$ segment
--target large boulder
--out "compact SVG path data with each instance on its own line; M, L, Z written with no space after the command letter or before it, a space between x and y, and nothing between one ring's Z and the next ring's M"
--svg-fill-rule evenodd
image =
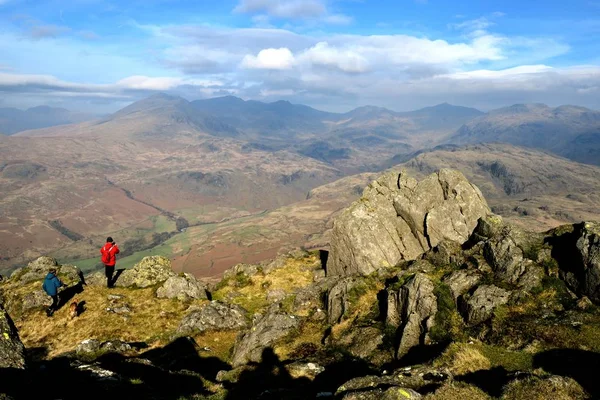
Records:
M168 258L161 256L149 256L144 258L131 269L124 270L116 281L115 285L121 287L131 287L144 288L156 285L163 282L176 275L171 268L171 263Z
M32 291L23 296L23 298L19 300L21 307L21 314L30 310L40 309L49 307L52 303L52 298L46 294L42 289Z
M33 261L30 262L24 269L20 271L19 280L24 283L36 280L43 279L47 275L50 268L56 268L58 264L57 260L51 257L46 256L42 256Z
M78 283L82 278L82 272L78 267L66 264L64 265L59 265L56 259L48 256L42 256L31 262L25 267L17 269L11 276L11 280L18 280L21 284L44 279L48 273L50 268L55 268L60 279L67 284Z
M477 187L468 182L459 171L443 169L419 182L403 173L387 173L372 183L364 190L362 198L338 215L334 221L331 237L331 249L327 265L327 275L368 274L382 267L395 266L400 260L412 260L446 240L462 243L467 240L476 226L479 218L488 215L490 211L485 200Z
M233 350L232 365L234 368L250 362L260 362L264 350L275 345L279 341L301 326L299 318L282 311L275 305L270 308L264 315L256 320L249 331L240 336L236 342Z
M210 330L228 330L245 328L248 324L247 317L247 312L239 306L221 303L217 301L213 301L205 305L199 309L192 311L183 318L177 330L177 334L185 335L199 333Z
M475 325L484 322L490 318L497 307L508 303L511 293L508 291L493 285L482 285L476 289L472 296L463 300L462 307L463 317L468 324Z
M392 290L388 289L388 295L386 323L399 329L400 342L397 351L397 357L401 357L407 353L411 348L418 345L426 344L430 343L429 332L435 323L435 317L437 313L437 298L434 292L435 288L434 284L425 274L417 273L397 290Z
M16 368L20 369L25 368L24 347L19 337L18 332L13 322L0 303L0 368Z
M191 274L186 273L182 275L172 276L167 279L162 286L158 288L156 294L158 298L169 298L171 299L176 298L180 300L199 299L208 299L207 290L207 285L197 279Z

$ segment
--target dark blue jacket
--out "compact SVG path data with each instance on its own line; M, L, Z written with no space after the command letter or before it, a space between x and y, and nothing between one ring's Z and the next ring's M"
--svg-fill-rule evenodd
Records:
M50 296L56 296L58 292L58 288L59 288L63 285L59 278L55 275L51 273L48 273L43 283L43 288L46 293Z

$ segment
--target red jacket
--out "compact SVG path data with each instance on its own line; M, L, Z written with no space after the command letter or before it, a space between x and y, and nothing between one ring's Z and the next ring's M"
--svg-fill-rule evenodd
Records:
M102 257L102 262L107 266L115 266L116 262L116 254L120 253L118 246L115 244L110 243L106 243L100 250Z

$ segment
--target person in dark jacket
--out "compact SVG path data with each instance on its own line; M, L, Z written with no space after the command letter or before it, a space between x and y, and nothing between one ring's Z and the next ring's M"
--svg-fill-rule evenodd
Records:
M47 316L51 317L57 309L59 300L58 295L58 289L65 286L56 275L56 268L51 268L48 273L44 280L43 285L43 289L52 299L52 304L47 310Z
M105 265L105 273L107 280L107 287L112 288L114 284L113 277L116 261L116 256L120 251L118 247L112 238L113 237L108 237L104 246L100 250L102 263Z

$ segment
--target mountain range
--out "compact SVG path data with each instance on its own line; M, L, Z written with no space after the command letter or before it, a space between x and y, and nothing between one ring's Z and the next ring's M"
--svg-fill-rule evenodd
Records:
M58 108L46 106L39 106L23 110L15 108L0 108L0 133L7 135L11 135L21 131L48 127L82 122L96 118L94 115L81 112L75 112L62 108Z
M506 217L534 221L545 228L590 217L600 204L599 169L563 159L555 153L591 164L600 164L593 145L600 119L596 111L570 106L552 108L541 105L514 106L486 113L470 108L442 104L410 112L396 112L380 107L361 107L344 114L330 113L283 101L268 103L226 97L190 102L180 97L158 94L132 104L105 118L20 132L10 136L0 136L0 269L12 268L44 253L87 267L96 265L97 243L108 235L119 238L126 266L150 250L172 257L176 269L212 276L238 262L253 262L274 256L283 246L326 246L329 218L359 195L374 173L392 167L410 168L416 175L446 166L460 170L481 187L497 212ZM515 142L520 147L479 142ZM543 130L551 130L550 139L544 140Z
M563 106L552 108L542 104L519 104L492 111L468 122L464 125L447 142L458 144L463 144L489 142L500 142L540 149L548 150L576 161L592 164L600 165L600 113L583 107L569 106Z

